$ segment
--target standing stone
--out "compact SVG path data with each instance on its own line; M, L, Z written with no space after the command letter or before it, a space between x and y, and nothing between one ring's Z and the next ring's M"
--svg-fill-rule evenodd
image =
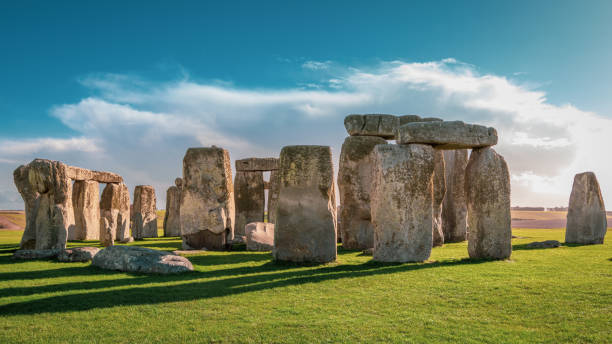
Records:
M444 151L446 192L442 207L442 228L444 235L444 242L461 242L466 240L467 226L467 208L465 194L465 171L468 159L468 150L458 150Z
M106 247L114 245L117 230L121 199L121 188L119 184L111 183L112 184L107 184L102 193L100 204L99 235L101 244Z
M128 187L123 183L118 183L119 189L119 210L117 220L116 236L115 239L123 243L129 242L133 240L130 234L131 215L130 211L131 207L130 200L130 195Z
M483 259L505 259L510 257L512 249L511 241L512 237L511 226L510 199L510 181L508 168L504 158L492 149L486 148L473 149L466 169L465 178L465 190L468 208L468 221L470 229L468 235L468 251L470 258Z
M74 214L72 204L72 183L67 174L67 165L60 162L41 159L36 159L27 165L18 167L14 172L14 180L17 188L25 202L26 216L26 228L19 247L23 249L50 250L59 250L65 248L68 232L73 230L74 224Z
M445 170L444 152L436 149L434 152L434 164L433 187L432 223L433 241L433 246L442 246L444 243L444 234L442 228L442 204L446 193Z
M374 230L371 217L370 202L373 179L374 159L372 152L376 145L388 143L384 138L370 136L348 136L342 146L339 165L338 184L341 207L338 223L338 231L342 239L343 247L347 249L366 249L374 246Z
M273 256L277 260L299 262L330 262L336 260L336 230L334 182L331 150L329 146L285 146L280 153L280 166L279 173L280 181L279 198L275 218L275 231Z
M183 241L183 249L202 249L217 250L225 248L229 241L233 240L235 211L231 169L229 153L224 149L215 146L207 148L188 148L183 161L183 188L181 194L180 214L181 234Z
M157 228L156 199L155 191L153 187L148 185L140 185L135 187L134 196L134 200L132 216L132 232L134 239L141 239L145 238L158 237Z
M268 222L271 223L275 223L275 216L278 203L280 183L278 170L274 170L270 172L269 183L270 189L269 187L268 194L267 208Z
M164 236L169 237L180 236L180 202L182 182L182 178L177 178L175 181L175 186L171 186L167 191L166 196L166 210L165 214L163 227L164 231Z
M585 172L575 175L569 203L565 239L566 243L585 244L603 244L607 229L607 221L604 203L596 176L593 172Z
M74 182L72 193L72 199L74 211L75 223L75 231L69 231L69 240L98 240L100 237L100 209L99 204L100 200L99 185L98 181L86 180L78 180Z
M247 224L245 228L246 240L246 246L247 250L252 251L272 251L274 244L274 224L271 223L257 222Z
M375 228L373 260L387 262L417 262L427 260L430 255L432 247L432 215L433 187L432 178L434 171L434 150L431 146L418 144L402 145L379 145L374 148L375 162L374 182L371 205L372 211L372 220Z
M235 218L234 237L245 237L245 227L248 223L255 222L263 222L265 209L265 194L263 172L259 171L247 172L241 171L237 171L234 181L235 212Z

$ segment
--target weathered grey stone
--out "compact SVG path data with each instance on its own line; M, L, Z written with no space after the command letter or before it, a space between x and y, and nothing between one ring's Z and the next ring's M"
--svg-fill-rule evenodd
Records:
M278 166L279 158L248 158L246 159L236 160L235 164L236 168L236 171L250 172L261 171L269 171L278 170Z
M93 258L92 265L109 270L116 270L125 272L140 273L171 274L193 271L193 267L191 263L187 258L176 255L169 252L154 250L142 247L128 246L110 246L98 252Z
M68 236L68 240L98 240L100 237L100 209L99 204L100 200L99 185L98 181L86 180L78 180L73 183L72 200L74 212L75 226L73 231L69 231Z
M444 243L444 233L442 229L442 204L446 193L445 170L444 152L436 149L434 152L434 164L433 187L432 224L433 240L433 246L442 246Z
M234 236L245 236L245 227L248 223L255 222L263 222L265 209L265 194L263 172L259 171L250 172L241 171L237 171L234 181L235 215L235 219Z
M331 149L327 146L287 146L282 148L280 155L280 164L279 175L280 181L279 198L275 216L275 231L273 255L276 260L300 262L330 262L336 260L336 229L334 183Z
M353 114L345 117L344 124L349 135L354 136L376 136L388 139L394 139L396 136L396 132L400 122L399 118L397 116L385 114L367 114L363 115Z
M374 150L376 161L371 205L373 222L375 230L373 259L377 261L390 262L415 262L427 260L430 255L432 247L432 219L433 187L432 178L434 171L434 149L428 145L413 144L409 145L377 145Z
M252 251L272 251L274 246L274 224L270 223L258 222L254 222L246 225L245 229L246 235L246 246L247 250Z
M61 250L55 249L25 249L21 250L14 251L12 258L15 259L21 260L42 259L51 259L57 257L60 251Z
M586 244L603 244L607 229L607 221L604 203L596 176L593 172L585 172L575 175L568 208L565 240L567 243Z
M175 181L175 186L180 189L182 189L183 185L183 179L181 178L176 178Z
M132 228L132 234L135 240L146 238L158 237L157 228L156 199L155 191L153 187L148 185L140 185L135 187L133 209L131 216Z
M129 193L127 196L128 198L126 202L125 197L125 192L127 191L127 187L123 184L111 183L113 184L107 184L102 193L100 204L100 210L99 231L100 241L103 246L109 246L114 245L114 239L120 240L125 239L125 235L116 233L119 230L125 230L124 225L126 215L125 213L126 203L129 204Z
M208 148L188 148L183 161L183 188L181 194L180 214L181 234L183 241L183 249L200 249L205 248L211 250L224 249L233 238L234 230L235 210L231 169L229 153L224 149L213 146Z
M56 259L61 262L86 262L91 261L96 254L101 250L95 247L78 247L74 248L67 249L60 251Z
M374 237L374 230L371 217L370 200L373 180L374 158L372 151L376 145L388 143L384 138L370 136L348 136L342 146L339 163L338 184L341 207L339 214L338 232L342 239L342 246L347 249L365 249L373 247Z
M442 228L444 235L444 242L461 242L466 240L467 226L467 207L465 195L465 171L468 160L468 150L453 150L451 151L444 151L446 191L442 207Z
M67 164L66 169L67 177L73 180L78 181L88 180L92 181L96 181L100 183L123 183L123 180L121 176L111 172L95 171L73 166L68 166Z
M416 115L401 115L403 116L399 116L399 126L401 126L408 123L423 122L439 121L443 121L442 119L434 117L429 117L421 118L420 116Z
M536 242L532 242L526 245L529 248L539 249L550 248L555 248L560 247L560 242L556 240L545 240L547 241Z
M123 183L119 183L119 210L117 218L117 222L116 235L115 239L123 243L134 241L130 234L131 214L130 210L131 206L130 199L130 195L128 187Z
M278 171L276 170L270 172L269 183L270 187L269 188L268 195L267 208L268 222L275 223L275 216L278 203L280 183Z
M469 124L459 121L424 121L404 124L398 128L397 142L401 144L417 143L434 145L437 149L458 149L475 148L491 146L497 144L497 133L494 128L477 125Z
M180 228L180 204L181 190L176 186L172 186L168 188L166 195L166 209L163 226L164 232L164 237L172 237L181 235Z
M72 181L67 177L66 165L60 162L41 159L35 159L27 165L18 167L14 172L14 180L17 188L25 202L26 218L26 228L20 244L20 248L43 250L48 249L59 250L65 248L68 232L73 230L74 224L74 213L72 205Z
M511 240L512 236L511 227L510 198L510 179L507 165L503 157L495 152L491 147L473 149L466 169L465 176L465 189L468 208L468 224L469 228L468 239L468 253L471 258L500 259L505 259L510 257L512 249Z

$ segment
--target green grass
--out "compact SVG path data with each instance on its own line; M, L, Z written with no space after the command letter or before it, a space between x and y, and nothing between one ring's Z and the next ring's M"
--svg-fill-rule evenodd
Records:
M514 234L525 239L513 239L514 251L510 261L472 261L467 259L466 243L450 244L433 250L430 262L419 264L378 264L359 252L339 250L338 263L310 266L272 263L270 253L252 253L244 251L214 252L188 256L195 266L196 272L175 276L154 276L105 271L83 263L59 263L52 261L12 261L10 256L20 239L20 231L0 231L0 343L102 343L263 342L267 343L360 342L532 343L537 342L612 343L612 237L608 235L606 244L589 246L564 246L554 249L526 249L525 243L549 239L563 240L563 230L515 230ZM166 250L180 248L179 238L157 238L138 242L134 245ZM71 242L68 246L83 246Z

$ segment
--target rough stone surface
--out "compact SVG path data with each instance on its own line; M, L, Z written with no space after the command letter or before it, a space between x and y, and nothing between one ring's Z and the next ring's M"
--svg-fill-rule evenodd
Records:
M271 223L257 222L247 224L245 229L246 235L246 246L247 250L252 251L272 251L274 246L274 229L275 225Z
M191 263L187 258L176 255L169 252L154 250L142 247L126 246L112 246L104 249L97 253L93 258L92 265L105 269L136 273L172 274L193 271L193 267Z
M123 183L123 180L121 176L111 172L95 171L73 166L66 166L67 177L73 180L78 181L87 180L96 181L100 183Z
M468 160L468 150L454 150L452 151L444 151L446 191L442 207L442 228L444 235L444 242L461 242L467 240L467 207L465 195L465 171Z
M133 209L131 216L132 228L132 234L135 239L158 237L157 230L156 198L154 187L147 185L140 185L135 187Z
M188 148L183 161L183 188L181 194L180 214L181 230L181 235L183 239L183 249L200 249L217 250L224 249L233 238L234 230L235 210L231 169L229 153L224 149L213 146L206 148Z
M123 243L134 241L130 234L131 214L130 210L131 206L130 199L130 195L128 187L123 183L119 183L119 210L117 220L116 236L115 239Z
M329 146L286 146L281 150L279 175L280 181L279 198L275 218L275 230L273 255L276 260L300 262L330 262L336 260L336 221L334 185L334 177L331 150Z
M265 194L263 172L259 171L250 172L238 171L235 176L234 183L235 215L235 219L234 236L245 236L245 227L248 223L255 222L263 222L265 209Z
M427 117L423 118L417 115L401 115L403 116L399 116L399 126L401 126L408 123L423 122L439 121L443 121L442 119L434 117Z
M479 148L472 151L465 173L465 189L468 208L468 223L469 227L468 240L468 253L471 258L498 259L505 259L510 257L512 249L511 240L512 236L511 227L510 196L510 179L507 165L503 157L495 152L492 148Z
M99 184L97 181L87 180L78 180L73 183L72 198L74 212L75 224L74 230L68 232L68 240L98 240L100 237L100 231L99 227L100 219L100 204Z
M100 204L100 209L99 232L100 241L103 246L113 246L115 239L120 241L126 238L125 234L116 233L120 230L125 232L126 222L129 229L129 221L126 212L126 203L129 208L129 194L127 194L128 199L126 200L127 187L123 184L111 183L113 184L107 184L102 193Z
M607 231L607 222L605 208L599 185L596 177L593 172L586 172L575 175L568 208L565 240L567 243L586 244L603 244L605 235Z
M547 241L535 242L534 242L527 244L527 247L536 249L553 248L560 247L560 242L556 240L545 240Z
M434 164L433 187L432 221L433 242L433 246L442 246L444 243L444 234L442 228L442 204L446 193L445 170L444 152L436 149L434 152Z
M485 147L497 144L497 133L494 128L477 125L469 124L459 121L423 121L421 122L407 123L399 127L398 131L397 142L403 144L417 143L434 145L437 149L461 149Z
M74 213L72 203L72 183L66 172L66 165L60 162L41 159L35 159L27 165L18 167L14 172L14 182L24 201L26 214L26 226L19 248L43 250L48 249L60 250L65 248L68 232L74 230Z
M372 211L372 220L375 228L373 257L375 261L392 262L417 262L427 260L430 255L432 247L432 210L433 196L434 150L431 146L416 144L409 145L379 145L374 148L376 163L371 205Z
M101 250L95 247L78 247L74 248L67 249L60 251L56 259L61 262L86 262L91 261L96 254Z
M236 171L241 171L245 172L252 171L250 172L261 171L269 171L278 170L278 166L279 158L248 158L235 161Z
M166 209L163 226L164 232L164 237L173 237L181 235L180 230L180 203L181 191L178 186L172 186L168 188L166 195Z
M14 251L12 258L20 260L41 259L49 259L57 257L60 251L56 249L25 249L21 250Z
M269 188L268 195L267 208L268 222L275 223L275 216L278 203L279 193L280 184L278 171L270 171L269 183L270 187Z
M343 247L347 249L365 249L373 247L374 237L374 230L371 217L370 201L373 181L374 159L373 150L376 145L388 143L384 138L369 136L348 136L342 146L339 164L338 183L340 202L342 206L339 213L338 226L338 232L341 237Z
M353 114L346 117L344 121L345 128L350 136L375 136L387 139L394 139L396 136L396 132L400 122L399 118L395 115L381 114L367 114L363 115Z

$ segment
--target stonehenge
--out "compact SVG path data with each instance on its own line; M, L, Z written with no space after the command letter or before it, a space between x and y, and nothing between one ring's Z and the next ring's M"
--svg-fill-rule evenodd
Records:
M200 148L188 148L183 161L183 185L180 204L180 224L183 250L198 249L218 250L223 249L233 240L235 212L231 167L229 153L225 150L216 146Z
M565 243L584 244L603 244L607 229L607 221L605 208L598 181L593 172L583 172L575 175L569 202L565 239Z
M155 191L153 187L148 185L137 185L134 191L134 202L131 216L132 228L132 234L135 240L146 238L158 237L157 228L156 199Z
M435 148L434 153L434 163L433 186L432 220L433 246L442 246L444 243L444 236L442 218L442 204L446 194L446 186L445 167L444 152Z
M440 149L466 149L486 147L496 145L498 139L496 130L494 128L477 125L469 124L459 121L423 121L417 122L407 123L399 127L396 140L398 144L407 144L416 143L429 144Z
M129 193L126 185L122 183L115 183L111 184L107 184L102 193L100 204L99 236L102 246L109 246L113 245L115 240L122 242L128 241L130 237L129 229L130 225L130 215L129 210L130 202Z
M92 180L79 180L74 182L72 193L72 200L74 212L75 226L68 233L68 240L98 240L100 237L99 222L100 224L100 207L99 182Z
M246 241L246 249L249 251L272 251L274 244L274 223L254 222L246 225L245 229Z
M181 178L175 178L175 186L168 187L166 194L166 210L164 218L163 226L164 236L168 237L181 236L180 227L180 199L181 195L182 183L183 183Z
M334 178L331 151L330 146L286 146L281 149L279 165L279 196L275 216L274 245L273 254L275 261L310 262L322 263L335 261L337 252L336 247L336 207L334 187Z
M461 242L467 240L467 207L465 195L465 171L468 161L468 152L465 148L460 150L444 150L446 192L442 206L442 228L444 236L444 242Z

